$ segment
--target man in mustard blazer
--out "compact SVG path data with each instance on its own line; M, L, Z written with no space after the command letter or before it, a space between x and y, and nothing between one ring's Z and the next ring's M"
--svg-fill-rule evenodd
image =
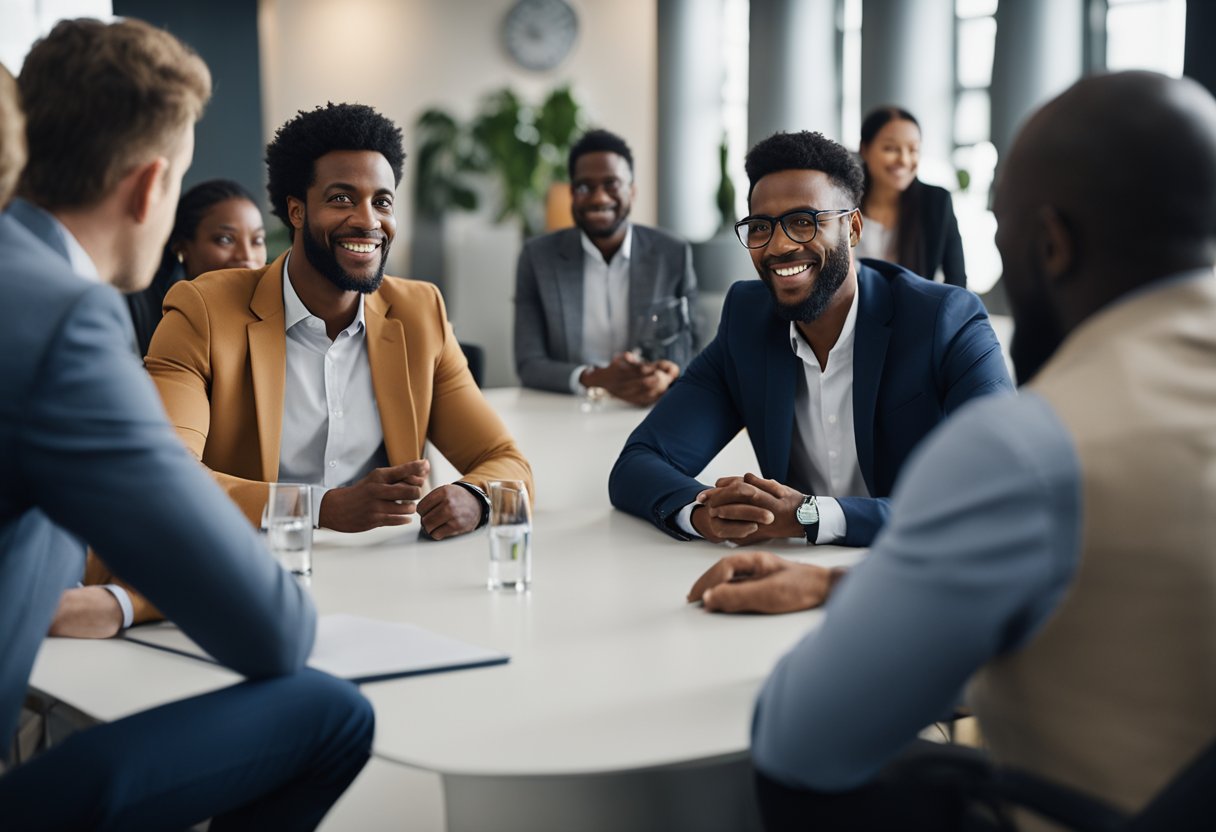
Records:
M290 250L262 269L218 270L174 287L166 297L163 317L145 360L171 421L186 444L213 473L252 523L260 524L270 481L304 482L314 486L314 524L349 532L419 520L428 536L440 539L469 532L484 523L489 509L484 493L488 480L519 479L531 486L531 470L506 428L479 392L448 322L440 294L432 284L383 276L384 264L395 230L393 202L404 159L399 128L365 105L332 105L301 113L281 128L268 148L269 189L274 211L293 232ZM464 474L462 480L422 493L429 466L422 456L427 439ZM136 601L136 621L151 614Z

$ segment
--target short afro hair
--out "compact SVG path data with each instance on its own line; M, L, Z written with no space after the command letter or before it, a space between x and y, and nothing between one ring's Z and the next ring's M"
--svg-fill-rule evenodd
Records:
M573 180L576 162L581 156L595 152L610 152L620 156L627 162L631 175L633 171L633 158L631 150L623 138L609 131L601 129L596 129L587 132L573 145L569 153L568 162L569 179Z
M787 170L814 170L823 172L852 199L852 207L860 206L864 188L864 173L860 164L848 149L817 132L802 131L794 133L779 132L757 143L748 153L745 160L745 169L749 179L748 203L756 184L765 175Z
M335 104L331 102L310 111L301 111L277 130L274 138L267 147L268 190L272 212L292 231L287 204L289 195L304 201L307 189L315 182L315 161L331 151L371 151L380 153L389 162L396 185L400 184L406 154L403 147L402 131L390 120L364 104Z

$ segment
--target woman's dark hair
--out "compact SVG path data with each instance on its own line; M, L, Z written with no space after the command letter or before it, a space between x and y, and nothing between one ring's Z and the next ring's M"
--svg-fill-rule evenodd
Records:
M934 275L925 273L926 265L922 239L923 235L923 201L924 187L919 178L915 178L908 188L900 195L896 258L899 264L928 279L933 279ZM885 106L872 111L863 120L860 131L862 149L870 144L885 125L892 121L901 120L908 121L920 128L918 120L907 110L894 106ZM866 202L871 186L871 174L863 159L864 179L864 193L860 202L864 215Z

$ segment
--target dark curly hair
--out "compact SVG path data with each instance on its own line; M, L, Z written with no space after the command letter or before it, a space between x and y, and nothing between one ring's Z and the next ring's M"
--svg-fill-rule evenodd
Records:
M786 170L809 169L823 172L851 198L852 206L859 206L864 192L864 174L861 166L849 150L818 132L801 131L794 133L778 132L759 142L748 152L745 161L745 169L749 179L748 202L757 182L766 175Z
M631 150L623 138L606 130L596 129L587 132L573 145L569 153L568 162L569 177L573 180L575 165L578 159L585 154L596 152L610 152L621 156L626 162L632 175L633 172L633 158Z
M272 212L292 230L286 199L291 196L304 200L308 189L315 181L314 161L331 151L374 151L384 156L392 170L396 184L400 184L406 154L403 147L402 131L390 120L364 104L335 104L330 102L311 111L301 111L277 130L274 138L267 146L268 189Z

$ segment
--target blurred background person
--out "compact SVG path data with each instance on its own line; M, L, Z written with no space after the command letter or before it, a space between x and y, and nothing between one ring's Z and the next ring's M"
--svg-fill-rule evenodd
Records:
M142 357L146 354L153 334L162 316L162 304L169 287L182 280L190 280L206 272L227 268L261 268L267 261L264 221L254 198L239 182L223 179L203 181L185 193L178 202L173 230L164 250L160 266L148 289L126 296Z
M966 288L966 277L962 242L949 191L923 182L917 178L921 139L920 123L907 110L890 106L871 111L862 122L860 152L865 174L865 189L861 204L864 223L860 241L856 248L857 255L897 263L929 279L942 275L946 283Z

